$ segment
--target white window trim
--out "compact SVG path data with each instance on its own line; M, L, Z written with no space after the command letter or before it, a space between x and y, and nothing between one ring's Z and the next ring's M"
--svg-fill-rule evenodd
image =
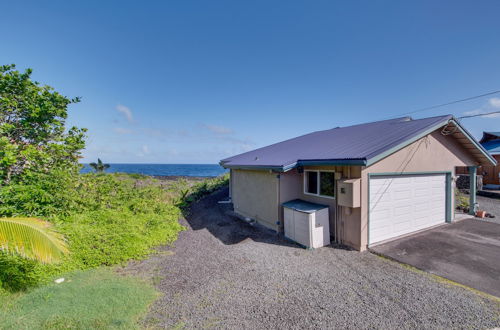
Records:
M331 172L335 173L335 171L333 170L304 170L303 175L303 193L306 195L314 196L324 198L331 199L335 199L335 196L331 196L323 195L319 194L320 188L320 172ZM317 174L317 183L318 193L316 194L307 192L306 187L307 189L307 172L316 172ZM335 194L336 196L336 191Z

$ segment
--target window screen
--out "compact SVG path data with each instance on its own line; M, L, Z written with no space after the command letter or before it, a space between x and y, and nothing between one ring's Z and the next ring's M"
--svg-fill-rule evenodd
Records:
M334 172L320 172L320 190L319 194L321 195L334 197L335 195L335 177Z
M307 192L313 194L318 194L318 187L317 172L306 172L307 174Z

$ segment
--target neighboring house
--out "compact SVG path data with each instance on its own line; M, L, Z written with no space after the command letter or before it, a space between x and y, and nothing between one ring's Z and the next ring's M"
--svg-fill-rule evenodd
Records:
M500 132L483 132L483 136L479 142L493 157L497 162L500 161ZM478 174L483 176L482 180L483 184L491 184L500 185L500 165L493 166L491 165L485 165L478 168ZM457 168L457 174L467 174L467 168Z
M454 216L454 179L456 166L469 166L472 174L479 165L496 165L496 161L487 152L451 115L414 120L406 117L315 132L231 157L221 161L222 166L231 170L230 193L236 213L249 218L277 231L283 231L283 203L297 199L329 206L330 233L334 240L359 250L365 250L368 246L409 233L447 222L451 222ZM475 203L475 189L472 189L471 200ZM337 189L340 183L343 189Z

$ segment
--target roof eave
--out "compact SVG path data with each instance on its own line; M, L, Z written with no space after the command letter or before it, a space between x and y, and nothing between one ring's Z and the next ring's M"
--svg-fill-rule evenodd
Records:
M399 150L405 147L429 134L443 126L451 122L460 130L463 135L467 137L474 146L479 149L489 162L490 161L496 167L497 162L480 143L478 143L468 131L460 125L460 124L453 116L452 118L444 120L438 123L407 140L379 154L375 155L367 160L367 167L381 160Z
M226 163L220 162L219 164L223 167L227 169L232 169L253 170L266 170L278 172L284 172L286 171L283 166L279 166L261 165L233 165Z
M454 123L465 136L477 147L486 158L490 161L493 166L497 166L497 162L492 156L480 143L476 141L473 137L458 121L453 118L450 121Z
M298 162L299 166L342 166L346 165L351 166L366 166L367 162L366 159L332 159L328 160L301 160Z
M220 162L220 165L225 168L233 169L256 170L269 170L279 172L286 172L297 167L304 166L365 166L367 161L364 159L332 159L330 160L300 160L296 162L285 165L280 166L262 165L232 165L226 162Z

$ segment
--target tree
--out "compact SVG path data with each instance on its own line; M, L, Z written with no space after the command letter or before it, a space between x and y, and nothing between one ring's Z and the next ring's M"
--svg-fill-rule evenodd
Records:
M0 218L0 250L9 253L17 254L25 258L34 259L46 263L51 263L59 261L64 254L68 253L67 247L62 235L54 231L49 223L35 218Z
M67 108L71 104L80 102L79 98L70 99L60 94L50 87L31 80L32 69L27 69L23 74L16 70L14 65L2 65L0 69L0 188L12 182L22 182L29 179L32 174L36 175L49 173L55 169L77 172L79 168L78 160L81 152L85 145L84 140L86 130L73 127L65 130L65 123L68 113Z
M88 165L93 168L97 173L101 173L106 172L104 171L110 167L110 165L108 164L104 164L98 157L98 161L97 163L93 162Z

